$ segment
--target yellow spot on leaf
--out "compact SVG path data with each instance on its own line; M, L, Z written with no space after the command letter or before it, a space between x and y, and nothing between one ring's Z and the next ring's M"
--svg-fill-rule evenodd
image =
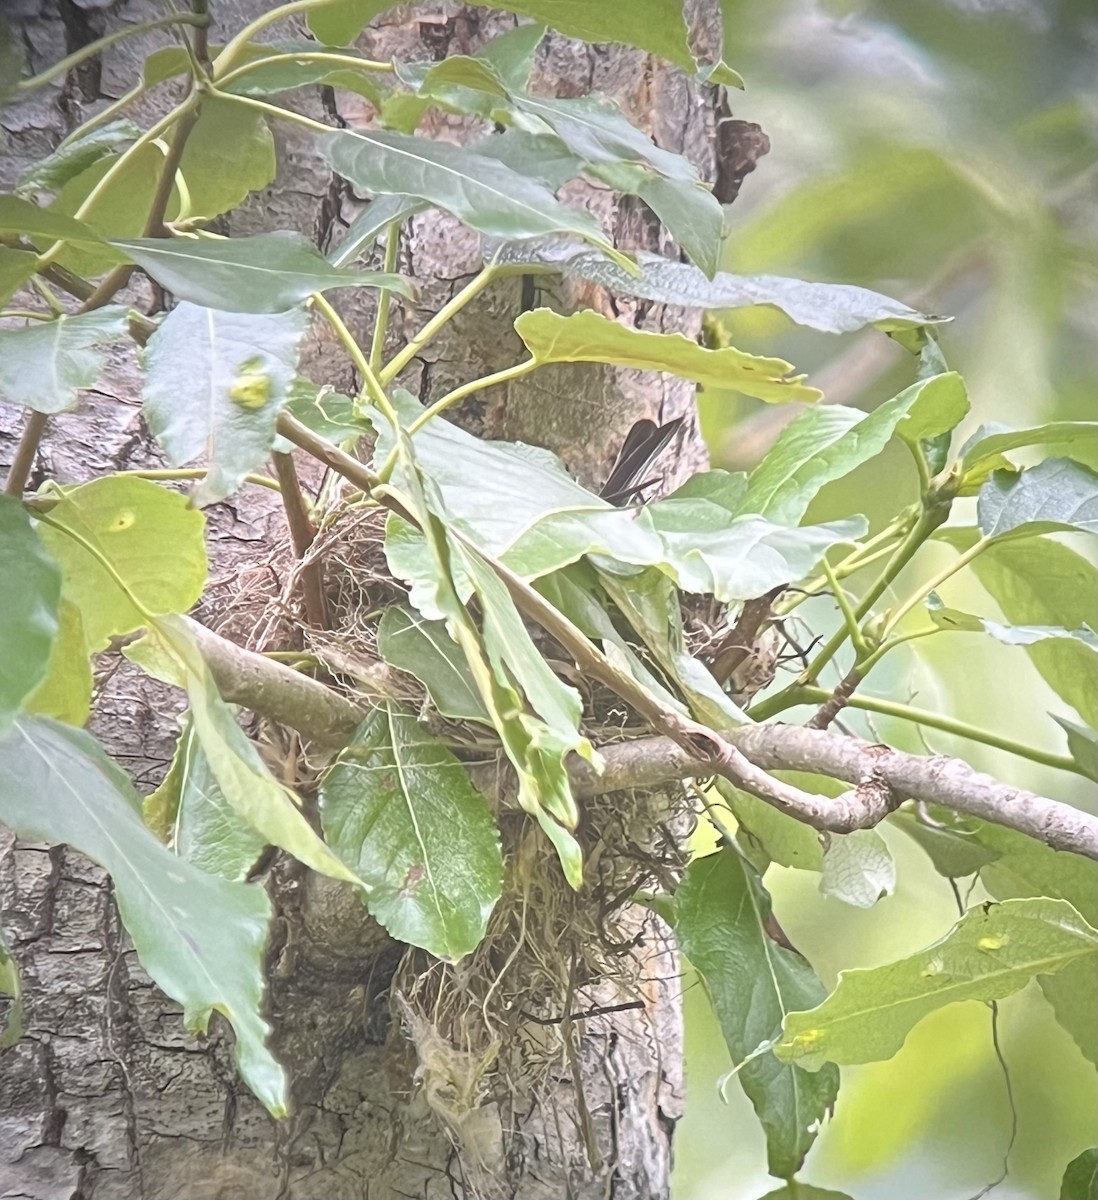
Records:
M107 532L122 532L132 527L136 520L136 516L133 510L120 510L109 522L107 528Z
M977 944L979 949L986 951L996 950L1002 948L1009 940L1006 935L990 935L979 938Z
M229 395L232 402L242 408L252 411L259 410L269 402L271 390L271 382L269 374L262 370L262 363L256 359L251 359L241 365L240 372L234 379L229 389Z

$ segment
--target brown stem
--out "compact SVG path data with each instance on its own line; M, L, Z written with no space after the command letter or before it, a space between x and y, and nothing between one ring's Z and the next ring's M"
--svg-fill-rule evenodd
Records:
M305 559L314 541L315 531L298 479L292 455L275 451L273 458L274 470L280 485L283 504L296 556L300 562ZM329 624L323 572L323 561L319 558L315 558L301 566L301 582L307 620L316 628L327 628Z
M805 727L820 730L826 730L848 703L864 677L863 673L856 665L842 680L829 697L809 720L805 722Z
M758 598L745 602L733 628L716 649L709 670L714 677L722 686L730 680L735 672L752 653L762 627L772 614L774 601L786 589L779 587Z
M4 490L8 495L18 497L22 496L34 464L41 439L45 431L48 419L45 413L31 409L10 468Z

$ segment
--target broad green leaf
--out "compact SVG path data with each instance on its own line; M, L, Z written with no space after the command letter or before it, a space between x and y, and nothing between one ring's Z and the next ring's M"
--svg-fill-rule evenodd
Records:
M265 314L280 313L297 306L315 292L353 286L384 288L410 295L406 282L399 275L343 270L333 267L306 238L296 233L281 231L248 237L216 240L186 238L117 240L113 243L175 297L201 306L235 312Z
M724 218L724 210L711 191L700 183L668 178L645 171L645 177L637 184L635 192L652 210L682 249L706 278L713 276L720 264Z
M879 900L894 892L896 880L895 864L886 842L876 830L866 829L843 835L831 834L824 847L820 892L857 908L870 908Z
M562 146L557 138L547 135L536 135L513 127L501 133L494 134L473 145L472 150L479 154L499 161L519 174L539 181L555 193L566 182L580 175L582 163ZM513 242L484 238L482 243L486 260L510 261L508 255L517 260L523 258L522 247L541 245L545 242L555 243L558 239L552 238ZM581 253L600 263L610 263L601 252L591 249L584 243L567 240L568 245L579 247ZM617 274L630 279L630 271L612 263Z
M79 727L84 725L90 713L93 684L90 656L82 618L79 609L70 600L62 599L59 608L59 624L44 678L24 702L23 707L27 712L50 717L67 724Z
M986 463L994 463L1013 450L1037 446L1043 448L1054 457L1073 459L1093 469L1098 467L1098 422L1072 422L1060 421L1017 430L998 425L982 425L962 448L962 462L967 475L977 474Z
M362 59L363 67L356 67L344 62L336 68L331 62L281 57L299 52L309 54L332 49L305 38L279 40L261 44L252 43L238 62L238 66L248 65L252 68L234 80L218 84L228 94L261 98L312 85L324 85L345 89L364 96L376 104L382 94L376 74L366 68L368 60ZM268 63L262 60L280 57Z
M149 426L172 466L181 466L202 459L208 466L207 476L193 489L192 502L200 506L220 501L237 489L248 473L260 469L270 456L278 415L290 392L295 376L298 347L308 321L302 308L276 314L229 313L184 302L173 309L147 343L144 407Z
M826 484L849 474L854 468L876 456L899 429L909 440L929 436L929 431L942 432L937 426L962 418L968 406L961 377L951 373L918 382L869 414L837 405L822 406L799 414L784 430L750 476L747 492L738 508L741 513L755 512L788 525L799 521L818 492Z
M1024 537L1042 533L1076 529L1088 532L1098 532L1098 473L1069 459L1048 459L1036 466L1018 473L1007 471L995 471L980 490L977 508L979 527L988 538Z
M35 193L55 191L103 157L114 152L122 143L134 141L143 132L140 126L125 118L106 123L71 141L32 165L21 177L16 191L29 197Z
M9 299L35 274L37 259L37 255L33 252L15 249L0 245L0 305L6 305Z
M629 260L614 250L594 217L560 203L545 186L508 168L503 163L458 146L398 133L374 131L341 131L321 142L322 155L333 169L362 191L415 196L446 210L480 233L504 239L536 237L554 233L572 233L595 245L614 258L628 264Z
M62 316L50 321L32 322L22 328L0 330L0 399L27 406L43 413L53 414L76 406L78 391L93 387L98 383L104 368L103 356L95 347L124 338L128 335L126 309L120 306L110 306L81 315Z
M791 528L751 514L731 518L726 509L708 500L668 498L645 507L645 516L664 544L669 566L679 586L689 592L712 595L726 603L756 598L779 586L808 576L831 546L856 540L866 532L865 518L858 516L815 526Z
M522 313L515 322L515 328L538 364L558 362L600 362L669 373L707 387L738 391L770 402L817 401L823 393L802 383L805 376L790 376L793 366L781 359L756 357L731 348L709 350L679 333L654 333L628 327L590 310L564 316L544 308Z
M1068 1164L1063 1177L1059 1200L1098 1200L1098 1148L1093 1148L1084 1151Z
M80 218L103 239L97 245L73 242L59 255L57 262L79 275L92 278L125 261L125 255L116 248L104 243L116 238L135 238L143 235L164 164L166 143L146 143L128 156L120 166L121 154L113 153L99 159L64 185L51 205L51 212L75 216L109 172L114 172Z
M4 733L27 697L45 677L58 630L61 589L61 574L56 563L43 545L25 509L15 497L1 495L0 500L0 646L0 736Z
M443 621L427 621L401 604L387 607L377 628L377 649L386 663L412 675L426 687L435 706L442 715L455 719L488 722L490 718L461 650L449 635Z
M691 71L696 67L689 51L686 28L680 7L662 0L607 0L597 5L584 0L490 0L478 5L516 13L547 25L566 35L593 43L620 42L646 50ZM392 6L392 0L335 0L308 13L308 26L318 40L338 45L350 44L374 17Z
M370 431L369 424L356 415L354 403L351 398L336 392L329 386L318 387L308 379L298 376L293 381L284 407L287 412L316 433L335 444L353 444ZM292 444L286 441L285 450L292 451ZM275 438L276 447L281 439Z
M819 1002L826 993L805 958L775 940L770 898L755 872L730 848L691 863L675 895L675 932L683 952L704 979L735 1067L743 1064L737 1076L754 1107L767 1138L769 1173L787 1178L798 1172L822 1121L835 1101L839 1082L838 1071L832 1066L817 1074L780 1062L769 1052L745 1062L761 1046L780 1035L783 1020L793 1010Z
M1050 975L1080 961L1088 963L1092 972L1098 964L1098 934L1066 901L1043 897L983 905L968 912L946 936L926 950L885 966L841 972L836 990L817 1009L790 1014L783 1024L783 1038L774 1051L782 1059L814 1070L826 1063L852 1064L888 1059L899 1050L913 1025L943 1005L966 1000L994 1001L1011 995L1035 977Z
M799 1180L791 1180L789 1183L767 1193L761 1200L854 1200L847 1194L830 1189L820 1188Z
M203 514L189 507L186 497L143 479L114 475L69 489L44 517L38 532L63 573L62 595L80 611L89 651L103 650L112 636L129 633L147 625L148 614L185 613L201 596L207 574Z
M225 881L201 871L168 851L141 822L140 800L127 777L88 734L41 718L22 718L0 743L0 820L21 836L35 841L70 844L106 869L111 874L120 914L144 968L163 991L183 1006L185 1023L190 1032L204 1034L213 1010L225 1016L234 1027L236 1063L250 1088L274 1116L287 1115L287 1079L266 1045L269 1030L261 1012L264 994L264 954L272 904L261 887Z
M329 842L370 887L367 904L372 915L397 939L425 949L436 957L455 962L474 950L484 936L488 918L501 892L503 869L499 835L484 799L473 787L463 765L407 713L386 702L367 719L322 780L319 801L322 825Z
M4 1049L15 1044L22 1037L23 1015L21 980L17 964L12 954L2 929L0 929L0 992L10 998L7 1008L6 1024L0 1025L0 1049Z
M1085 1057L1092 1063L1098 1063L1098 1022L1094 1019L1098 1009L1098 974L1093 963L1081 961L1069 965L1054 975L1043 976L1038 982L1059 1024L1070 1034Z
M1011 624L1059 627L1067 629L1098 628L1098 569L1095 564L1069 548L1045 537L996 540L972 561L971 568ZM1098 727L1098 688L1095 681L1093 651L1073 637L1044 640L1025 647L1028 654L1047 684L1067 703L1076 709L1087 726ZM969 548L979 535L977 530L965 528L948 528L936 535L962 550Z
M371 200L363 211L348 227L342 241L328 256L330 262L337 267L344 267L373 246L380 235L395 221L401 221L423 210L427 206L418 199L397 194L379 196Z
M545 35L545 25L538 23L529 23L520 25L493 38L476 52L475 57L491 66L506 88L512 91L522 90L526 88L534 66L537 51Z
M744 276L720 272L709 278L700 268L643 251L636 256L637 273L627 272L581 244L561 237L514 244L495 248L500 261L548 268L597 283L608 290L679 307L710 310L765 306L775 308L795 323L821 332L837 334L855 331L870 326L883 330L941 323L950 319L924 314L884 295L849 285L815 283L775 276ZM498 139L502 142L516 135L514 129ZM486 154L495 138L480 144Z
M365 885L316 834L300 809L298 798L272 775L256 747L236 722L232 710L221 698L207 666L184 624L168 616L155 621L144 638L124 648L126 656L157 676L187 689L194 735L202 751L212 779L234 813L263 837L265 843L279 847L322 874L361 886Z
M90 226L53 209L44 209L30 201L14 195L0 194L0 233L16 236L23 235L37 242L48 243L57 240L86 244L94 247L102 245L102 239Z
M747 850L761 850L767 859L781 866L816 872L822 871L824 862L820 836L815 830L760 799L736 788L725 780L717 780L715 786L728 805L738 824L737 839Z
M1049 714L1066 732L1069 752L1076 764L1087 777L1098 783L1098 731L1081 725L1056 714Z
M902 810L889 815L889 824L899 828L922 848L939 874L950 879L962 878L975 874L980 868L999 856L999 852L983 843L979 838L982 822L960 817L952 811L931 806L928 812L929 820L920 819L915 813Z
M235 208L252 192L266 187L275 177L276 165L274 140L264 116L241 104L215 96L205 96L198 118L187 139L179 169L186 186L185 212L188 218L210 218Z
M169 771L162 782L143 802L142 809L145 821L161 840L168 841L175 853L205 872L233 881L244 882L268 842L235 811L218 784L200 740L195 733L193 721L188 718L178 739Z
M933 591L926 600L927 612L934 624L944 630L966 632L983 632L1004 644L1027 646L1050 639L1071 638L1098 652L1098 633L1087 627L1070 630L1054 626L1019 626L1002 624L979 616L945 606Z
M508 93L494 66L475 57L455 54L442 60L407 63L393 62L397 78L415 91L417 95L455 113L491 117L494 105L507 98Z

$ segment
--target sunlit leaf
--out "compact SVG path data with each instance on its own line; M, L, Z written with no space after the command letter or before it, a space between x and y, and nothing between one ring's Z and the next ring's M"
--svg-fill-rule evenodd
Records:
M1016 449L1039 447L1054 457L1073 459L1093 469L1098 467L1098 423L1059 421L1017 430L994 424L981 426L962 448L962 461L967 475L978 473L986 463L998 463L999 458Z
M409 295L408 286L399 275L343 270L333 267L306 238L296 233L282 231L246 237L219 240L186 238L117 240L112 243L179 299L204 307L236 312L269 314L283 312L301 303L313 292L352 286L385 288Z
M78 391L93 387L99 382L105 366L103 354L95 348L128 336L126 309L120 306L109 306L86 314L60 317L50 321L30 322L24 328L0 329L0 398L50 415L76 406Z
M1034 467L1019 473L996 471L980 490L977 509L979 525L985 536L994 538L1031 536L1042 533L1073 529L1098 533L1098 473L1069 459L1048 459Z
M379 131L341 131L320 142L321 153L334 170L363 191L415 196L446 210L482 234L505 239L534 237L569 231L594 244L613 257L629 262L609 244L595 217L560 203L544 185L518 174L500 162L461 147L404 134Z
M679 333L653 333L629 327L589 310L565 316L544 308L521 313L514 326L536 362L543 364L557 362L599 362L669 373L707 387L733 390L771 402L819 400L821 393L803 383L805 376L790 376L793 366L781 359L756 357L732 348L709 350Z
M367 904L372 915L395 937L449 961L457 961L478 946L502 886L503 865L498 832L484 799L473 787L463 765L410 716L389 702L374 711L322 780L320 795L321 820L328 841L370 887Z
M145 360L144 408L150 429L174 467L203 460L208 467L207 476L194 487L193 500L199 506L219 501L236 491L248 473L260 469L270 456L278 414L286 400L295 376L298 345L308 323L303 309L276 314L229 313L184 302L176 306L149 340Z
M58 614L61 591L61 574L56 563L45 548L21 503L11 496L1 495L0 500L0 646L0 736L4 733L25 699L45 677L58 629Z
M204 98L197 120L187 139L179 169L186 186L186 213L189 218L212 217L235 208L252 192L266 187L275 178L276 164L274 140L264 116L242 105L215 95Z
M370 431L369 425L356 415L354 403L351 398L335 391L329 386L318 387L309 380L299 376L294 379L284 406L286 412L328 441L338 444L353 443ZM285 450L292 451L292 444L286 442ZM276 437L275 446L280 441Z
M30 251L14 249L0 245L0 305L4 305L35 273L37 262L37 255Z
M15 1044L22 1035L23 1020L22 987L18 966L12 954L2 929L0 929L0 992L9 997L9 1001L6 1007L6 1023L0 1026L0 1049L4 1049Z
M79 609L89 650L102 650L112 636L128 633L147 625L147 614L184 613L200 598L206 581L207 565L203 514L189 507L185 497L141 478L118 476L102 478L69 490L44 516L38 532L63 573L62 595Z
M59 610L59 625L44 677L24 702L23 707L27 712L50 717L62 722L79 727L84 725L90 713L93 684L90 655L80 610L70 600L62 599Z
M870 908L879 900L895 891L896 879L895 864L887 844L876 830L859 830L843 835L832 834L824 846L820 889L822 893L857 908Z
M897 1052L915 1023L939 1007L964 1000L996 1000L1011 995L1034 978L1051 974L1077 962L1088 962L1092 971L1098 963L1098 934L1068 902L1041 897L984 905L969 911L946 936L926 950L883 967L842 971L835 992L816 1009L790 1014L783 1024L783 1038L774 1051L781 1059L814 1070L827 1063L853 1064L888 1059Z
M202 870L225 879L241 882L245 880L267 843L233 808L218 784L192 722L188 718L179 737L168 773L158 787L143 800L142 810L146 823L163 840L168 841L175 853Z
M1044 537L1026 538L997 539L972 561L971 568L1012 624L1058 627L1067 629L1098 628L1098 570L1094 563L1068 547ZM1084 643L1073 637L1041 640L1025 648L1043 678L1060 697L1077 710L1087 726L1098 727L1098 687L1095 682L1093 653ZM943 528L938 536L961 550L969 548L979 535L977 530L966 528Z
M868 414L838 405L821 406L799 414L780 434L777 441L750 475L747 492L739 506L740 513L756 512L786 524L799 521L822 486L843 477L881 451L895 432L902 431L908 439L918 439L949 428L962 419L968 407L964 386L959 376L951 373L920 381Z
M460 720L489 721L489 715L460 648L450 637L443 621L428 621L404 606L393 605L387 607L378 626L377 639L379 653L389 665L413 675L426 687L436 708L445 716Z
M745 1058L779 1035L785 1016L795 1009L821 1001L826 992L806 960L774 939L770 898L755 872L730 848L691 863L675 895L675 930L681 949L705 981L734 1065L744 1064L736 1076L753 1104L767 1137L768 1170L781 1178L796 1174L814 1140L819 1125L835 1101L839 1082L838 1071L830 1066L816 1075L777 1060L769 1051L746 1063Z
M285 1116L288 1102L286 1076L266 1045L269 1028L261 1013L264 994L264 954L272 904L261 887L226 881L204 873L168 851L141 822L140 800L127 778L88 734L41 718L21 718L0 742L0 821L31 841L69 844L105 868L111 875L119 911L144 969L164 992L183 1006L185 1023L192 1033L205 1033L213 1010L225 1016L234 1028L236 1061L244 1080L273 1115Z

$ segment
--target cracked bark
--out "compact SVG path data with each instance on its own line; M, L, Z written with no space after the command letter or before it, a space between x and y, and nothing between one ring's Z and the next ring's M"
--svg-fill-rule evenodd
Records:
M294 1116L276 1127L235 1075L228 1029L215 1020L206 1040L186 1035L179 1010L145 976L121 928L105 873L69 849L21 845L0 829L0 912L27 985L25 1037L0 1055L0 1192L38 1200L205 1200L277 1196L285 1200L467 1196L640 1200L668 1194L671 1135L682 1105L681 1033L674 955L656 918L631 913L630 978L587 990L574 1007L584 1010L640 1000L644 1005L573 1022L578 1070L600 1165L593 1167L576 1125L577 1096L563 1056L537 1095L496 1095L499 1145L479 1164L462 1155L413 1082L417 1053L390 1015L389 983L400 953L346 892L280 861L269 881L278 912L268 955L275 1044L293 1079ZM635 419L687 417L686 442L665 486L672 487L705 462L689 385L630 372L565 365L541 371L533 381L483 394L456 415L477 433L549 445L585 483L599 481ZM632 50L593 48L552 37L540 57L534 87L549 94L577 95L593 89L614 97L664 145L686 153L714 179L712 100L678 73ZM108 380L74 411L51 419L32 486L48 475L68 483L120 468L162 465L140 422L133 355L113 350ZM167 40L159 33L120 43L67 79L6 109L0 186L6 186L100 104L128 89L144 55ZM277 130L280 170L277 181L218 227L233 233L295 227L329 244L359 206L347 188L321 170L306 133L286 124ZM169 761L181 700L119 661L103 672L93 729L145 791L156 784ZM511 329L523 286L513 279L491 289L409 367L401 382L427 401L465 380L517 360L521 348ZM479 266L477 240L445 215L425 214L410 221L401 268L427 281L417 306L396 309L389 350L412 334ZM438 58L472 49L514 20L452 5L390 12L359 44L370 57ZM34 70L112 29L163 14L155 0L120 0L106 5L66 1L20 5L16 11ZM201 615L218 625L218 582L261 560L286 532L276 496L250 490L209 512L213 586ZM561 310L588 303L644 328L698 333L696 316L560 283L538 296ZM644 207L590 187L575 192L624 246L669 251L669 244ZM302 364L307 375L345 390L354 386L350 368L327 339L312 334ZM228 0L213 7L222 32L269 7L264 0ZM373 315L369 300L341 291L335 301L356 333L366 335ZM296 103L318 119L363 119L350 103L337 112L331 96L304 95ZM21 414L4 406L0 411L0 457L11 454ZM712 39L715 4L697 3L694 23L699 40ZM440 115L432 131L461 141L468 126Z

